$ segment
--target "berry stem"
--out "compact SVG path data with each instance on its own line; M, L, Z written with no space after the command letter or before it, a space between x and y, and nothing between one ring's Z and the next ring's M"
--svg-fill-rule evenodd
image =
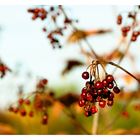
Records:
M120 69L125 72L136 80L137 80L140 85L140 79L139 79L132 74L122 67L117 64L116 64L113 62L107 62L107 63Z
M93 117L92 131L92 134L96 135L97 133L98 125L99 115L99 110L100 112L99 108L99 104L97 103L96 102L96 106L98 110L98 112L95 113Z

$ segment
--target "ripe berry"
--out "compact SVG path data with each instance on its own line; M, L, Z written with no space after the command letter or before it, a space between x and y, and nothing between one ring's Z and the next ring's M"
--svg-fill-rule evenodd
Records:
M99 100L99 106L102 108L104 108L106 104L106 101L105 100L101 100L100 102Z
M26 99L25 102L26 105L30 105L30 100Z
M108 86L109 89L112 89L114 85L113 83L109 83Z
M85 111L90 111L91 108L90 105L86 105L84 108Z
M98 89L104 88L103 87L103 86L102 82L98 81L95 83L95 88Z
M102 95L103 92L102 89L99 89L97 92L99 96Z
M85 111L85 116L87 117L91 116L91 112L89 111Z
M79 101L79 106L82 107L85 105L85 101L86 100L82 99L80 100Z
M113 100L107 100L107 104L108 106L112 106L114 102Z
M91 94L89 93L88 92L86 98L88 101L92 101L92 99L93 99Z
M13 107L13 112L16 113L20 112L19 111L19 110L16 106L14 109Z
M34 116L34 112L32 111L30 111L29 114L30 117L33 117Z
M46 79L42 79L42 82L45 86L47 84L48 80Z
M105 78L102 82L103 86L106 87L108 86L108 83L106 79Z
M18 101L19 105L22 105L24 101L21 97Z
M48 120L48 116L46 115L44 115L42 119L42 123L43 125L47 124Z
M108 99L113 100L114 96L114 95L111 91L109 95L108 94Z
M96 106L92 106L91 109L91 113L94 114L97 112L98 112L98 110Z
M106 94L110 91L106 88L104 88L103 91L104 94Z
M83 91L81 95L82 99L86 99L87 95L88 94L84 92Z
M116 85L113 89L113 90L117 95L120 91L120 90Z
M89 73L86 71L82 73L82 78L86 80L87 79L89 78Z
M114 77L111 75L107 75L106 79L108 83L110 83L114 81Z
M82 94L83 92L86 93L87 91L85 87L82 89Z
M24 109L20 110L21 117L22 116L26 116L26 113L25 109Z

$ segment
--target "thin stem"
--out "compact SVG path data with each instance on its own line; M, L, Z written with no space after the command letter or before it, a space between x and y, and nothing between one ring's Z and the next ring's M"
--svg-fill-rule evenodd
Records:
M92 132L92 134L96 135L97 133L98 126L99 114L100 108L99 110L99 105L97 103L96 106L98 108L98 112L94 114L93 119Z
M139 79L132 74L122 67L117 64L116 64L112 62L107 62L107 63L120 69L125 72L136 80L137 80L140 85L140 79Z

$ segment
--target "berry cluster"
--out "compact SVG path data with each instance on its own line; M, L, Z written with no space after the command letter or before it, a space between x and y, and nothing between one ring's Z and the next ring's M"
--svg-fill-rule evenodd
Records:
M37 20L35 19L40 18L42 20L46 19L47 15L47 11L43 8L36 8L32 9L28 9L28 12L33 14L32 19L33 20Z
M127 17L126 19L123 19L123 12L122 15L120 13L117 17L117 24L120 25L121 25L121 29L122 35L123 37L127 37L130 31L132 30L131 39L129 39L133 42L137 40L137 38L140 34L140 30L137 29L139 28L137 28L139 24L139 22L137 16L139 11L139 7L137 7L134 11L130 12L128 12ZM126 24L127 22L127 26Z
M29 9L28 12L33 14L33 15L32 19L34 20L38 18L40 18L46 22L48 22L48 25L46 26L42 28L43 32L47 34L47 37L49 41L53 48L61 48L62 46L59 40L63 38L62 37L67 29L68 29L68 26L73 24L73 23L78 21L71 19L67 17L64 11L62 6L60 5L57 6L47 6L44 8L39 8ZM62 20L62 21L60 25L60 20ZM52 27L48 26L49 25L52 25L50 26Z
M52 92L48 91L45 91L45 87L48 82L48 80L46 79L41 79L37 84L37 90L31 94L31 95L24 99L22 98L18 99L18 103L17 101L16 106L11 106L9 107L9 111L14 113L16 114L20 114L22 117L27 116L31 117L31 118L35 116L36 113L37 115L39 111L41 115L41 122L43 125L47 124L48 120L47 107L53 104L51 103L53 102L51 98L49 97L52 96L47 94ZM32 95L33 97L32 99L31 97ZM29 98L30 97L30 100Z
M10 73L11 71L4 63L0 62L0 77L3 78L8 70Z
M95 103L98 102L99 106L99 107L103 108L107 105L106 104L109 106L112 106L114 101L114 93L118 94L120 91L120 90L117 85L115 81L113 76L109 74L105 73L105 77L102 81L99 77L99 75L97 76L94 72L98 71L96 72L99 74L98 68L96 71L96 67L97 68L99 63L94 64L96 65L92 64L91 66L90 73L86 71L82 73L82 78L86 80L88 80L85 85L85 86L82 90L81 97L80 95L79 105L80 107L84 107L85 115L86 116L90 116L98 111L98 108L97 108Z

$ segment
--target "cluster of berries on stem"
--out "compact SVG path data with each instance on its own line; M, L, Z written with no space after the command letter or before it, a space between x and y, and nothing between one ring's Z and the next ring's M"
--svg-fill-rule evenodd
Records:
M130 41L135 42L140 34L140 31L138 27L139 23L138 16L137 16L139 12L140 7L139 9L139 7L135 7L134 11L130 12L128 12L126 20L125 17L124 19L125 13L123 15L123 13L118 15L117 18L117 24L121 26L121 30L122 34L123 37L127 37L130 33Z
M42 79L37 83L36 87L36 91L32 93L28 97L24 98L19 98L17 102L16 101L16 105L12 105L9 107L9 111L15 113L15 114L19 114L23 117L28 116L32 118L37 114L40 112L41 116L41 123L44 125L48 123L48 118L47 107L51 105L52 104L52 100L51 102L47 97L49 96L47 95L49 91L45 91L45 86L47 85L48 81L47 79Z
M42 29L43 32L47 34L47 37L50 43L53 48L60 48L62 47L62 43L60 43L60 38L62 41L62 38L66 30L68 30L69 26L70 25L71 25L75 22L77 22L77 20L75 20L68 18L64 11L62 6L60 5L56 6L43 6L44 8L40 7L42 8L36 8L28 9L28 12L33 14L32 19L34 20L38 18L42 19L40 20L45 20L45 23L48 22L48 25L51 25L51 27L47 26L48 27L44 26ZM62 20L62 24L60 26L60 20Z
M86 71L85 70L82 74L82 78L85 80L89 80L87 81L86 82L85 87L83 87L79 102L79 106L84 108L85 114L86 117L90 116L95 113L98 112L98 108L96 106L97 102L98 103L100 108L104 108L106 105L107 104L108 106L112 106L114 101L114 95L120 93L120 89L118 87L114 78L111 74L107 74L107 73L104 68L103 64L98 61L94 60L91 65L88 66L87 70L90 69L90 72ZM100 76L99 75L99 65L100 65L104 72L105 77L101 80Z

